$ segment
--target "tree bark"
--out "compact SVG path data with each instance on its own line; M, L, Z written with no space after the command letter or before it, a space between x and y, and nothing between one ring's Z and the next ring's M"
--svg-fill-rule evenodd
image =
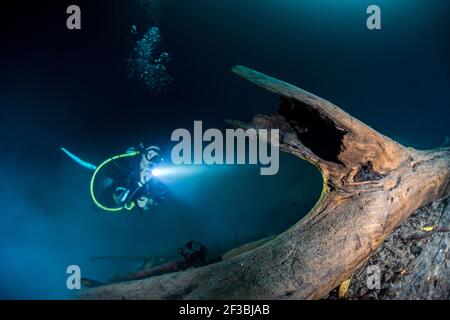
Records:
M239 76L280 96L279 108L272 116L256 115L250 124L235 121L231 122L240 128L280 129L280 149L306 160L315 165L322 172L324 183L321 198L308 215L276 238L255 249L218 263L195 269L134 281L98 287L81 292L81 298L91 299L316 299L324 297L361 267L391 233L416 210L433 202L448 197L450 193L450 148L423 151L407 148L384 136L329 102L294 86L244 67L238 65L232 69Z
M450 209L448 199L437 201L419 209L415 212L391 234L370 258L352 276L347 294L340 298L353 299L419 299L423 300L450 299L450 229L441 226L450 226ZM373 283L369 280L373 273L373 266L377 266L380 277L379 288L373 288ZM331 291L328 299L338 299L338 289ZM367 285L368 281L372 283L371 287Z

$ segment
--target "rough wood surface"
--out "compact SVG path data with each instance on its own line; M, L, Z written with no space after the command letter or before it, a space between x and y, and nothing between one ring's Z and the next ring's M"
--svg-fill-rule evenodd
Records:
M239 76L280 96L279 109L271 116L257 115L250 124L232 122L238 126L244 128L280 129L280 149L313 163L323 174L324 186L320 200L307 216L273 240L253 250L218 263L195 269L134 281L98 287L81 292L80 298L89 299L304 299L314 299L326 297L330 291L352 275L377 249L392 232L416 210L434 201L448 197L450 190L450 148L422 151L407 148L382 135L329 102L289 84L244 67L238 66L232 69Z
M419 299L423 300L450 299L450 210L449 199L437 201L416 211L390 235L365 264L353 273L346 299ZM372 274L368 267L377 266L380 272L380 289L371 288L366 284ZM337 289L330 292L329 299L334 299L338 298ZM433 227L433 231L425 231L428 227Z

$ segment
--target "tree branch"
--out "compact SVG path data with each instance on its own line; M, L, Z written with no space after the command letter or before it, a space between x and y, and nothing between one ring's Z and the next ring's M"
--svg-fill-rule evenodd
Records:
M80 296L87 299L250 299L316 299L324 296L350 276L365 261L371 256L387 236L415 210L435 200L448 196L450 192L450 149L420 151L405 147L384 136L329 102L297 87L241 66L233 67L233 72L243 78L280 96L279 108L272 116L258 115L248 124L232 121L234 125L244 128L280 129L280 149L313 163L321 172L325 181L321 198L308 215L276 238L255 249L218 263L195 269L134 281L98 287L84 291Z

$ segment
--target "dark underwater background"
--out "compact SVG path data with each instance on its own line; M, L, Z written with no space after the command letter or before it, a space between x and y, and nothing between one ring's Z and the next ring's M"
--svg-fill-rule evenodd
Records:
M202 120L205 128L229 128L224 119L250 120L255 113L271 114L277 107L277 97L239 79L230 72L232 65L241 64L289 82L329 100L374 128L406 145L423 149L439 146L450 133L450 2L434 0L344 0L196 0L78 1L2 1L0 39L0 130L1 136L0 179L0 299L70 299L74 294L66 288L66 266L74 264L81 266L82 276L104 281L136 267L136 261L108 261L91 259L97 256L176 256L177 249L189 240L197 240L206 245L212 255L260 238L280 233L304 216L319 198L322 186L321 175L312 165L288 155L282 155L278 176L259 176L259 166L202 166L185 175L166 181L172 197L149 213L103 213L91 203L89 192L90 172L70 161L59 149L63 145L86 160L98 164L113 152L139 143L158 144L170 155L170 133L177 128L192 128L194 120ZM168 92L157 93L127 78L126 62L133 47L132 24L141 33L153 25L160 28L163 49L172 57L168 68L174 83ZM82 9L82 31L66 30L66 7L77 3ZM370 31L366 28L366 8L371 4L380 5L382 14L382 30Z

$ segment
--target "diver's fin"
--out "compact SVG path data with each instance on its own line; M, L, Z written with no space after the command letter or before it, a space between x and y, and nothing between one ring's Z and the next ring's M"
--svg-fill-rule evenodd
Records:
M97 166L96 166L81 159L66 149L62 147L61 146L61 150L73 160L80 165L88 169L93 171L97 169Z

